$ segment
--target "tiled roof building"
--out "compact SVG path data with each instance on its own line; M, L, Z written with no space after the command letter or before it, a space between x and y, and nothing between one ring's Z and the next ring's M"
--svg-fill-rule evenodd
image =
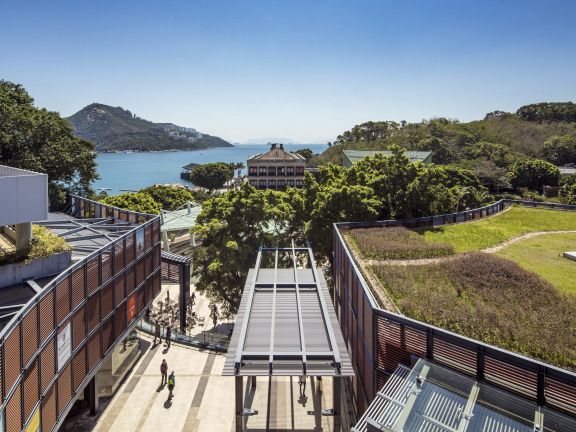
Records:
M287 151L283 148L283 144L272 144L270 152L254 155L247 160L248 174L248 180L250 184L258 189L265 189L282 190L288 187L302 187L306 163L306 159L297 153L292 153Z

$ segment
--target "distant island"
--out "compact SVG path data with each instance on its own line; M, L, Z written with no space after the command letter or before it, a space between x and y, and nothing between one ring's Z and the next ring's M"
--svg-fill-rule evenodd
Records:
M102 104L92 103L66 119L71 123L75 136L94 142L97 152L130 151L146 152L157 151L171 151L200 150L221 147L234 147L230 143L220 138L199 132L195 129L164 123L154 123L136 116L131 111Z

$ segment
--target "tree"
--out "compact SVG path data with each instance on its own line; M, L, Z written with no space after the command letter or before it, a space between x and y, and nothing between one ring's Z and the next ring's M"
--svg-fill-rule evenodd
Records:
M208 189L210 193L214 190L222 187L230 177L230 170L233 174L234 167L232 170L229 164L221 163L210 163L208 164L200 165L193 170L190 176L190 180L194 185Z
M254 267L260 243L264 241L267 246L279 241L285 243L296 236L298 232L291 223L294 213L285 193L272 191L259 191L245 182L239 190L234 190L205 202L201 213L197 218L197 224L191 231L203 239L202 245L193 250L193 269L192 276L198 277L197 290L207 296L211 301L222 305L220 312L227 316L237 313L244 286L249 269Z
M455 149L451 148L446 142L441 139L434 137L428 138L419 142L414 150L423 151L433 151L432 159L434 163L439 164L448 164L456 160L457 158Z
M49 197L52 208L57 208L65 202L66 193L89 197L95 196L90 184L99 178L96 171L95 154L91 153L95 147L92 142L74 137L71 125L57 113L34 107L33 100L22 86L8 81L0 80L0 164L48 174L49 184Z
M188 190L177 188L173 188L169 186L157 185L159 186L151 186L140 190L137 192L147 194L159 205L161 209L172 211L180 208L185 205L187 201L196 201L194 194Z
M491 190L495 189L498 194L501 188L507 188L511 186L507 179L507 174L505 168L500 168L492 161L484 159L478 159L474 164L471 170L477 177L480 181L482 185Z
M312 150L308 148L303 148L305 149L300 149L294 152L295 153L300 155L305 158L307 163L313 158L314 154Z
M558 186L561 176L560 170L551 163L541 160L523 160L515 162L508 173L508 179L512 186L516 189L525 187L531 190L540 191L544 185L551 186Z
M105 204L132 211L151 214L159 214L161 209L160 205L153 200L151 196L146 193L139 192L137 193L126 193L114 196L109 196L100 201Z
M556 165L562 165L569 163L576 162L576 135L566 135L560 136L556 135L549 138L544 144L541 149L541 153L544 159L549 162Z
M241 176L241 170L245 168L245 164L242 162L237 162L239 163L235 163L235 167L234 168L238 170L238 178L242 177Z

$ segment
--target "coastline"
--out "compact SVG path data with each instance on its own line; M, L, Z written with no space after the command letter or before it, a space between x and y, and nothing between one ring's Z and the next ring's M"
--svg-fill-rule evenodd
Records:
M210 147L202 149L177 149L155 150L140 151L128 150L101 151L94 150L93 153L100 154L127 154L150 153L160 153L179 152L200 151L216 149L227 148L233 148L237 146L231 145L232 146L216 147Z

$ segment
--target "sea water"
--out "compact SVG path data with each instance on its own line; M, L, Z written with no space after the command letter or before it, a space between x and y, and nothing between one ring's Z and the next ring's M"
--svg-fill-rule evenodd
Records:
M98 164L97 171L101 178L93 184L93 188L110 188L106 192L110 195L116 195L124 192L123 190L138 190L156 184L179 183L189 186L193 186L190 182L179 177L182 167L191 163L203 164L217 162L233 163L243 162L246 166L248 157L271 150L269 145L238 145L234 147L194 151L146 153L100 153L95 160ZM285 150L294 151L304 148L309 148L315 153L321 153L328 148L327 145L295 144L285 144ZM242 175L248 174L246 168L242 171Z

